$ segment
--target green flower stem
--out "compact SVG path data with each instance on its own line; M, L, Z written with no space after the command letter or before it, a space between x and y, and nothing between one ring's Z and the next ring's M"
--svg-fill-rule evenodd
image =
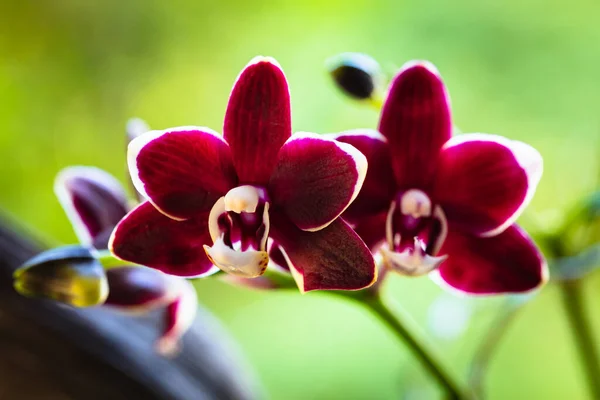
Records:
M133 263L116 258L109 250L98 250L95 254L96 258L102 265L106 269L129 266L140 266L137 264Z
M409 315L396 306L393 310L387 302L383 299L378 290L375 291L368 289L356 292L342 291L336 291L326 292L354 300L361 304L365 307L377 317L402 341L406 344L429 372L444 389L448 393L448 398L458 400L473 399L472 395L458 383L452 375L443 365L429 345L418 331L418 328Z
M485 398L485 379L490 363L494 356L498 347L512 322L524 304L514 304L509 299L507 303L501 310L494 320L488 332L477 349L470 366L468 382L472 391L479 398Z
M560 283L564 305L567 313L579 352L581 361L585 370L591 398L600 399L600 367L598 355L598 350L595 343L589 320L585 314L583 295L581 291L581 284L578 279L573 281L564 281Z

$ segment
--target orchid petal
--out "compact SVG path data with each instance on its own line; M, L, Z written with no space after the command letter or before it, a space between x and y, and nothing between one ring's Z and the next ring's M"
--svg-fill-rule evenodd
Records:
M363 154L351 145L308 134L295 134L281 149L277 166L269 183L269 192L273 198L273 203L284 210L291 221L300 229L314 231L324 228L340 215L358 195L367 172L367 162Z
M542 173L542 158L537 151L525 143L509 140L500 136L480 134L468 134L454 137L445 145L440 157L439 167L434 188L434 196L441 205L450 223L456 228L476 234L491 236L501 232L512 224L532 198Z
M192 285L185 279L168 275L153 269L141 267L125 267L111 269L107 271L109 287L109 296L104 304L114 307L123 312L137 314L151 311L158 308L164 308L164 330L156 344L157 351L164 355L173 355L179 348L179 339L187 331L194 319L197 307L197 300L195 291Z
M120 267L116 268L112 268L106 271L109 288L109 294L106 300L105 304L111 306L116 307L124 311L130 312L147 311L171 301L173 296L170 292L166 274L154 269L142 267Z
M274 59L263 57L256 57L245 68L238 77L234 85L227 108L224 126L224 137L230 145L236 169L241 182L247 184L266 184L277 161L277 154L282 146L291 135L291 122L290 99L287 82L283 71Z
M300 290L304 292L315 290L359 290L371 285L376 280L376 271L374 259L369 250L359 237L342 219L338 218L325 228L315 232L300 231L286 216L273 212L271 226L273 239L280 245L283 254Z
M128 163L133 183L137 190L147 198L164 214L174 219L186 219L210 210L215 201L236 185L237 180L228 145L218 134L208 128L190 127L181 127L160 131L151 131L141 135L129 143Z
M207 258L202 245L212 243L207 225L208 213L201 214L197 217L184 221L176 221L165 216L155 209L149 202L145 202L130 212L117 226L113 232L109 244L110 251L117 257L124 260L157 269L168 274L187 277L198 277L210 275L218 271Z
M88 246L92 245L97 248L106 248L109 234L122 217L128 212L128 201L124 190L120 184L112 175L98 168L81 166L72 166L64 169L57 175L54 186L54 190L74 229L81 243Z
M368 164L368 170L361 190L357 197L343 214L344 219L350 222L358 221L365 217L374 215L388 209L396 191L396 184L394 178L387 140L385 137L376 131L368 130L358 130L339 133L335 137L336 140L352 145L357 149L366 157Z
M388 140L392 157L392 165L398 185L405 188L416 188L426 190L431 182L436 170L436 161L443 144L451 137L452 127L449 98L444 84L438 72L433 65L426 62L411 62L406 64L393 80L383 107L379 126L379 130Z
M516 225L512 225L498 236L484 238L456 231L450 232L440 252L448 257L433 274L434 279L460 292L475 295L485 295L527 292L538 287L548 280L548 271L544 258L528 235Z
M174 285L177 289L177 296L174 301L167 305L165 312L165 324L163 333L156 344L156 348L159 353L166 356L174 356L180 349L180 339L183 335L191 326L195 318L198 304L196 292L191 283L187 280L175 277L169 277L174 283Z

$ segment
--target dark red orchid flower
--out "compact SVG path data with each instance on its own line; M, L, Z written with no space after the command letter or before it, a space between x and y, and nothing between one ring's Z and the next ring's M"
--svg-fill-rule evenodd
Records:
M195 317L197 305L196 293L192 285L182 278L167 275L157 270L141 267L117 267L106 270L104 279L108 287L108 292L103 305L110 306L123 312L136 314L164 307L164 323L163 332L157 343L157 350L163 354L172 354L177 348L180 338L188 329ZM88 257L93 265L93 251L99 250L107 249L108 239L116 224L126 215L130 208L126 193L118 181L105 171L92 167L77 166L64 169L58 176L55 183L55 192L67 214L81 243L92 250ZM87 270L83 270L82 274L87 274ZM53 289L46 292L53 294Z
M529 291L543 283L548 275L544 259L530 238L514 222L533 195L542 173L541 155L529 145L494 135L468 134L453 136L449 98L444 84L435 67L426 62L412 62L405 65L392 82L382 111L379 127L381 133L358 131L339 134L337 140L353 145L366 155L369 165L369 171L359 196L343 215L372 249L379 249L387 266L406 275L421 275L435 270L434 276L454 289L471 294L486 294Z
M235 82L226 111L223 138L206 127L183 127L144 133L129 144L128 164L134 185L149 200L132 211L119 224L113 234L110 247L116 257L181 276L203 276L216 272L213 264L224 271L245 278L257 277L264 273L269 260L266 242L269 238L282 248L300 289L304 291L320 289L360 289L370 285L375 279L375 265L369 250L351 228L338 217L358 194L366 173L367 164L364 156L352 146L310 134L299 133L291 135L290 100L286 78L278 64L270 58L257 57L248 64Z

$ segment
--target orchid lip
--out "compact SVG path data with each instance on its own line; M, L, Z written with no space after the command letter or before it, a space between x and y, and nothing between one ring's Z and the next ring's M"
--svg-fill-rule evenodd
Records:
M400 253L391 251L384 247L381 250L384 263L401 273L408 276L420 276L428 273L436 269L447 259L447 255L441 256L433 256L426 254L421 245L420 239L414 237L414 249L408 249L401 252Z
M244 185L232 189L215 203L209 215L209 232L213 242L212 246L204 245L204 249L211 262L223 271L240 277L251 278L257 277L263 274L269 262L267 247L270 224L266 191L261 188L249 185Z
M243 251L237 251L226 245L221 237L210 247L204 244L204 248L209 259L220 269L225 272L239 277L252 278L262 275L265 271L268 265L269 258L267 251L255 251L251 250Z
M407 276L418 276L426 274L438 268L447 257L437 255L448 233L448 227L447 220L443 211L439 205L433 205L428 195L419 189L411 189L402 193L397 200L393 201L388 212L386 223L386 232L387 246L382 247L381 252L385 264L390 268Z

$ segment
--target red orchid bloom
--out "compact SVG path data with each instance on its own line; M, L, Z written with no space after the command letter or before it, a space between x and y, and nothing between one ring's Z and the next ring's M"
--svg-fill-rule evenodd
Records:
M529 291L546 281L547 268L542 256L530 238L514 222L533 195L542 173L542 160L540 154L530 146L498 136L483 134L468 134L453 136L449 99L444 83L434 66L426 62L412 62L405 65L392 82L381 114L379 132L348 132L337 135L337 140L353 145L365 154L369 163L369 171L359 196L343 215L372 249L379 249L387 266L406 275L421 275L435 270L434 277L455 289L472 294L486 294Z
M108 294L103 304L117 309L123 312L135 314L160 308L164 308L164 325L162 334L157 343L157 350L162 354L172 354L178 347L179 339L188 329L196 316L197 302L196 293L192 285L183 278L167 275L157 270L141 267L115 267L105 271L105 284L108 288ZM55 192L67 214L81 243L92 250L101 250L107 248L109 237L115 226L127 213L130 208L126 193L118 181L105 171L92 167L67 167L59 173L55 182Z
M248 64L235 82L226 111L223 137L208 128L184 127L144 133L129 144L128 163L134 185L148 200L128 214L118 225L111 238L110 248L117 257L181 276L204 276L215 272L215 266L226 272L245 278L257 277L264 273L269 260L267 245L269 239L282 249L301 291L332 289L356 290L368 286L374 281L376 273L372 255L359 237L339 216L357 195L366 174L367 163L364 156L352 146L310 134L291 134L290 100L286 78L278 64L270 58L257 57Z

